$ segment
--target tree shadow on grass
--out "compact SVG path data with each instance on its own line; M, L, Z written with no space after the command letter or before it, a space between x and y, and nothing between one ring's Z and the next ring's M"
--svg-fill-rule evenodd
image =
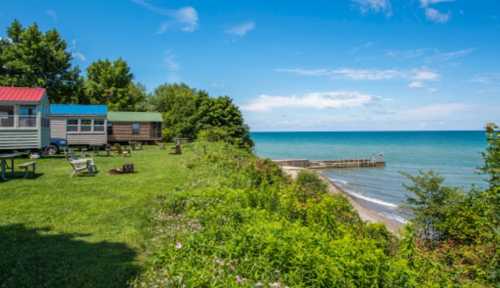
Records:
M123 243L100 242L96 243L86 242L75 238L88 236L88 234L56 234L47 228L29 228L22 224L15 224L11 225L0 226L0 287L126 287L129 280L137 274L139 268L134 262L136 252Z

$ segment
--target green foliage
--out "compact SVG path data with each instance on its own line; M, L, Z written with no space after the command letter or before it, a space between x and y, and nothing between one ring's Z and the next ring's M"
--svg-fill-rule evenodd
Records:
M25 28L15 19L7 30L7 38L0 39L0 85L9 86L41 87L46 88L51 102L56 103L88 103L82 92L82 80L79 69L71 64L72 56L65 42L56 30L50 30L44 33L39 30L37 24L33 24Z
M199 136L208 141L222 141L242 147L251 148L253 145L249 135L249 129L245 124L241 113L237 106L233 104L229 97L210 97L206 92L193 89L184 84L165 84L158 87L154 92L150 100L151 109L158 111L163 112L164 124L168 129L164 135L169 141L174 137L181 137L194 139Z
M141 85L133 83L133 76L127 63L122 58L115 61L103 60L99 60L91 64L87 69L87 79L85 80L84 89L86 96L91 104L108 104L110 111L135 111L145 100L146 95L145 88Z
M432 172L422 173L416 176L408 176L413 183L406 188L415 195L407 200L407 205L415 213L410 232L401 242L402 246L400 265L406 265L412 271L414 282L424 286L440 286L489 287L499 282L500 278L498 273L499 261L497 250L499 242L500 194L498 167L500 167L500 139L497 134L495 124L487 125L486 133L488 146L483 155L485 162L482 171L489 176L489 188L483 191L476 188L466 192L456 188L442 186L443 178ZM411 260L405 264L405 259Z
M268 160L257 159L252 155L228 145L199 143L193 149L198 156L191 160L190 170L194 177L206 180L205 172L221 180L216 183L203 181L194 187L188 184L167 194L153 215L152 240L147 246L150 254L145 272L133 282L134 287L159 287L234 287L238 286L249 287L372 287L389 286L386 273L390 260L388 252L392 240L382 226L368 226L363 224L344 196L327 194L326 186L316 174L303 172L297 181L292 181L283 175L277 165ZM295 217L298 210L301 217Z
M410 208L414 216L413 221L419 230L420 238L431 241L445 239L448 235L442 235L446 233L446 226L444 223L446 220L446 211L442 208L454 205L454 204L463 193L454 188L443 186L444 179L432 171L427 172L420 172L417 176L406 175L413 183L409 185L405 184L405 188L412 193L407 200L407 207Z
M489 183L491 188L498 187L500 186L500 136L498 130L498 126L492 123L491 123L486 126L486 135L488 145L487 149L483 154L484 161L484 165L481 170L489 176Z

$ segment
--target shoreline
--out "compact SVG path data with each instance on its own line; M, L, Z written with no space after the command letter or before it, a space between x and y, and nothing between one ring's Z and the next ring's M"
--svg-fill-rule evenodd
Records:
M334 194L343 194L348 200L354 209L355 209L362 220L369 223L375 223L384 224L389 231L395 235L400 235L400 231L404 224L392 219L387 218L376 211L363 205L360 201L356 199L346 192L340 187L327 177L318 172L321 179L327 183L328 187L329 193ZM306 168L287 166L280 166L283 172L288 175L294 179L300 171L306 169Z

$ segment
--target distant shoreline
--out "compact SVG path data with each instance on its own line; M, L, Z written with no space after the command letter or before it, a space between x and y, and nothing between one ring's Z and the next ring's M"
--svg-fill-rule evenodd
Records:
M369 223L377 223L384 224L389 231L395 235L399 235L400 231L404 224L392 219L385 217L376 211L361 204L362 203L347 193L340 187L327 177L321 174L318 175L328 184L328 189L331 194L335 194L342 193L348 200L354 209L355 209L362 220ZM295 167L289 166L280 166L283 172L295 179L298 173L298 172L306 168Z

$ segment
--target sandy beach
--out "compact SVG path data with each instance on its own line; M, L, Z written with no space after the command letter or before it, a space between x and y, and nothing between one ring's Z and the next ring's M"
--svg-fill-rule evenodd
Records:
M322 179L328 184L329 190L330 193L335 194L342 193L349 201L355 210L356 210L363 221L371 223L380 223L385 225L389 231L396 235L400 235L400 230L403 225L399 222L385 217L372 209L365 207L361 203L344 191L329 179L323 175L319 174ZM281 166L282 170L288 175L293 178L296 178L299 172L305 168L296 167L288 166Z

